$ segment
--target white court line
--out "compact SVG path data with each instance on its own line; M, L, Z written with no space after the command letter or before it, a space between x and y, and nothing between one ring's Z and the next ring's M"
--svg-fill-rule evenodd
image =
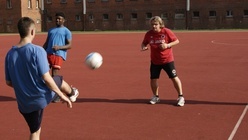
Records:
M248 104L247 104L244 110L243 111L243 112L240 117L233 130L231 134L228 139L228 140L232 140L237 131L237 130L241 123L248 109Z
M230 39L225 39L229 41L227 42L224 40L220 41L222 40L212 40L211 43L214 44L225 45L229 45L234 46L232 45L243 46L247 46L247 42L248 38L234 38ZM245 41L245 43L241 43L240 41Z
M226 45L233 45L231 46L235 45L242 46L247 46L247 44L241 44L235 43L231 43L219 42L215 40L212 40L211 43L213 44Z

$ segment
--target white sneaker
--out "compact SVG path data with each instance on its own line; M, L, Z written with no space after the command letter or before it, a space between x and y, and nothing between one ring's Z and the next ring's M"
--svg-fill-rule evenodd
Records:
M184 97L179 97L177 100L177 106L181 106L180 107L184 106L185 102L185 101Z
M150 101L150 104L155 104L160 102L160 101L159 97L158 97L154 95L154 97L153 95Z
M79 92L78 89L77 89L74 87L72 87L72 88L74 95L70 96L69 98L71 102L75 102L78 96L79 96Z

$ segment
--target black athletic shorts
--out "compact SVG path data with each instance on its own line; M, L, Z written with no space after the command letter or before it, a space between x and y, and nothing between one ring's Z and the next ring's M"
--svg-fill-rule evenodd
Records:
M29 113L25 113L19 112L22 114L26 121L29 127L31 133L33 133L39 130L40 129L43 116L43 109ZM63 77L61 76L54 76L53 78L57 86L60 88L62 84ZM54 98L58 95L56 94L55 94Z
M166 72L169 78L172 78L177 77L176 68L175 70L174 60L173 62L167 63L163 65L156 65L151 62L150 67L150 79L159 79L160 75L162 69Z
M26 121L29 127L30 131L31 134L39 130L40 129L43 116L43 109L29 113L25 113L19 112L22 114Z

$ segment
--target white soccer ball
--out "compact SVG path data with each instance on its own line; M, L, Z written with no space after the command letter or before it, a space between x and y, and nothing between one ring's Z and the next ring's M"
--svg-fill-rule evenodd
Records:
M97 69L101 66L103 62L103 58L101 54L97 52L92 52L86 56L85 60L85 64L91 69Z

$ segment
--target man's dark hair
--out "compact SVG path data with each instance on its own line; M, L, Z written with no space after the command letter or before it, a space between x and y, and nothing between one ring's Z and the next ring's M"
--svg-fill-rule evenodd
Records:
M36 24L35 23L31 18L27 17L22 17L18 22L17 26L18 28L19 33L21 38L24 38L28 35L29 31L30 28L32 24Z
M65 14L62 12L58 12L54 15L56 16L60 16L64 18L65 18Z

